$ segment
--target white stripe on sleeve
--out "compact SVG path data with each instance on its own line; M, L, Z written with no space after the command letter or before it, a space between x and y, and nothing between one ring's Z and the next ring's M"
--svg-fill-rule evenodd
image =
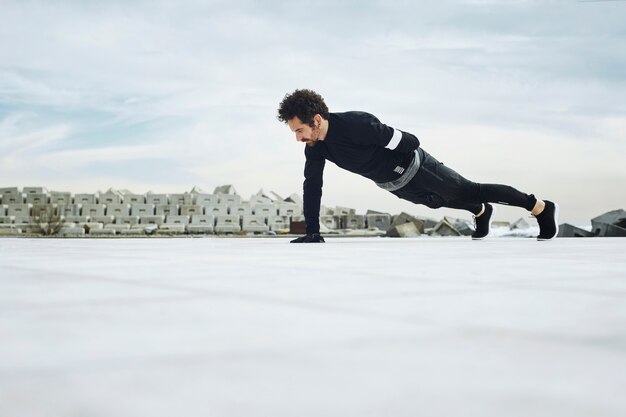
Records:
M386 147L385 148L394 150L399 144L402 138L402 133L399 129L394 129L394 133L390 141Z

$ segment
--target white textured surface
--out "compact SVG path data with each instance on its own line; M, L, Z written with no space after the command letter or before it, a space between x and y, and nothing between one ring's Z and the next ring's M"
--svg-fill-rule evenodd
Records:
M326 245L292 245L284 239L237 239L233 238L100 240L0 239L0 416L74 417L318 416L469 416L624 417L626 406L626 239L558 239L549 243L520 238L501 238L475 242L467 238L365 239L329 239Z

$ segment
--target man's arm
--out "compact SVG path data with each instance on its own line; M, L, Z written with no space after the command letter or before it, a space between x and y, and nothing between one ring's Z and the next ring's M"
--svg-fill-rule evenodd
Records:
M306 158L304 173L305 180L303 186L303 207L306 224L306 231L307 235L318 233L320 228L319 221L320 208L323 183L323 172L325 164L325 159L316 156L313 148L307 147L305 151Z
M370 143L379 145L386 148L403 153L408 153L414 151L419 147L420 143L417 137L407 132L404 132L381 123L376 117L370 114L366 113L366 122L363 126L364 131L362 136L370 141Z

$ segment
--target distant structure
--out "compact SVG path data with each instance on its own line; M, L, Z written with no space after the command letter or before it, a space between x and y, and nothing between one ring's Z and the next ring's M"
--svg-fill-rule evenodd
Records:
M136 194L128 190L110 189L91 194L74 194L67 192L49 191L44 187L16 187L0 188L0 235L45 235L106 237L113 236L184 235L222 234L249 235L299 234L304 232L303 200L299 194L292 194L285 198L274 192L265 193L262 189L244 202L232 184L215 187L213 194L195 186L188 192L169 194L159 194L149 191L144 194ZM440 221L403 213L396 215L369 210L364 214L357 214L355 209L337 206L333 208L322 206L320 212L320 225L323 233L367 236L412 237L424 235L439 236L454 236L471 235L474 225L468 220L446 217ZM626 236L626 211L619 209L607 213L592 219L592 232L567 224L560 225L559 237ZM507 230L503 236L532 236L532 229L523 218L513 223L500 222L500 226Z

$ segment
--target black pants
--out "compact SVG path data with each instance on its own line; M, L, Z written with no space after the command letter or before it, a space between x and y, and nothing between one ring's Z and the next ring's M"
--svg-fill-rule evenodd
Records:
M415 177L404 187L391 193L403 199L432 208L444 207L467 210L477 215L482 209L482 203L489 202L497 203L525 208L531 212L537 201L534 195L521 192L514 188L506 185L477 183L467 180L455 171L447 167L421 148L418 151L420 155L421 165Z

